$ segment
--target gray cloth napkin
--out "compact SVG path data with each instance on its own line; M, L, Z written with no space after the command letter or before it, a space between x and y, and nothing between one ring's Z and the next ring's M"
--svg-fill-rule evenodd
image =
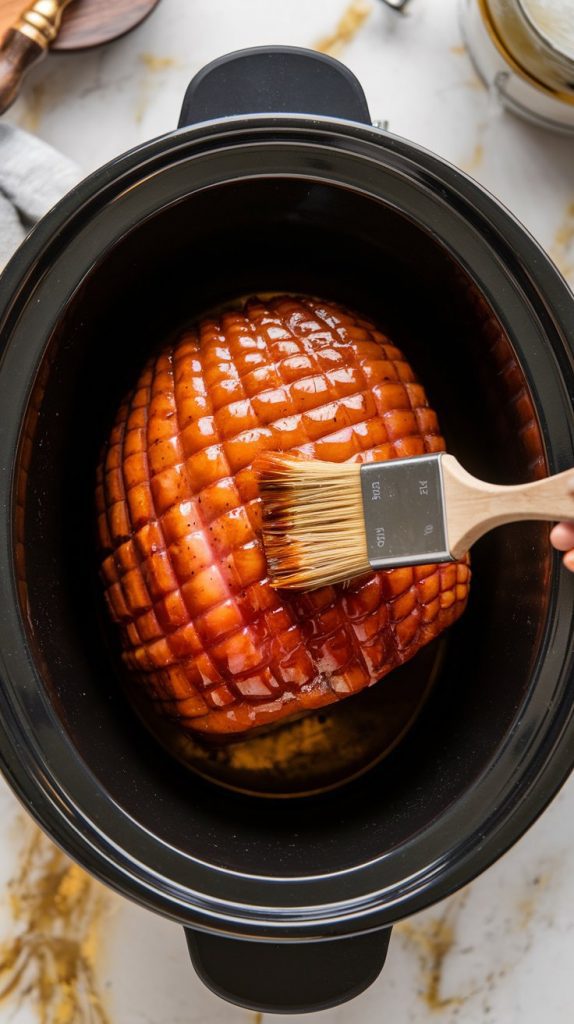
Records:
M0 271L34 224L71 188L82 178L81 170L70 160L39 139L10 124L0 123Z

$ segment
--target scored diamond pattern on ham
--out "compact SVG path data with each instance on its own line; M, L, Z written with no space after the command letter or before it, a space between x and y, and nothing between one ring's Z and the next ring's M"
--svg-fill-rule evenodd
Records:
M332 702L362 690L405 661L457 619L466 605L470 574L467 561L370 573L350 583L301 594L274 590L267 581L265 556L260 542L261 508L252 462L262 450L294 451L332 462L382 460L445 450L437 419L403 354L372 323L335 305L314 299L283 297L249 300L244 307L206 318L147 363L132 394L121 407L98 470L97 505L105 594L112 616L121 628L125 663L160 713L185 729L213 736L245 732Z

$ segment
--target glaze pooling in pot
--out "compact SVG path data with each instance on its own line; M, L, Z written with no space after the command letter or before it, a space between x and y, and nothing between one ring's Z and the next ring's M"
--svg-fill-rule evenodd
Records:
M122 405L100 469L98 497L100 540L105 556L102 567L108 604L123 633L125 663L138 678L158 713L188 729L215 736L242 732L306 712L357 693L409 659L459 617L467 601L469 572L467 564L429 565L368 574L355 581L297 596L272 589L260 540L261 506L253 461L262 450L284 450L332 462L383 460L445 450L436 415L402 352L367 320L320 300L280 297L265 301L252 299L243 308L204 320L149 362L127 402Z

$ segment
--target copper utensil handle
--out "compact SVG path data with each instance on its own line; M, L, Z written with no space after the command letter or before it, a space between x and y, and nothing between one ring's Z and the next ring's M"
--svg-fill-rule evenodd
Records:
M18 96L23 79L28 70L45 56L51 44L58 34L64 9L72 0L35 0L20 16L15 24L5 35L0 52L0 114L4 113Z

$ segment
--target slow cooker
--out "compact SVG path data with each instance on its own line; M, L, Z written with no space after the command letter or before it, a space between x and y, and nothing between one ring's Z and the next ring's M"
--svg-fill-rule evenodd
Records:
M205 983L225 998L260 1011L299 1012L332 1006L362 991L381 971L393 923L449 895L489 866L534 822L574 765L574 577L563 570L543 524L517 524L494 531L474 548L470 608L448 636L434 689L415 723L388 757L353 781L327 792L288 800L258 798L215 785L184 769L149 735L121 696L116 655L102 624L94 545L94 468L113 410L152 346L194 315L252 291L292 291L334 298L381 321L407 353L440 415L449 446L471 472L495 482L519 482L574 465L573 365L574 298L548 258L516 220L475 182L435 155L372 125L362 88L348 70L330 58L308 51L278 47L233 53L209 66L192 81L184 101L179 128L112 161L81 183L33 230L2 276L0 311L0 759L5 777L42 828L85 868L120 893L184 926L193 963Z

